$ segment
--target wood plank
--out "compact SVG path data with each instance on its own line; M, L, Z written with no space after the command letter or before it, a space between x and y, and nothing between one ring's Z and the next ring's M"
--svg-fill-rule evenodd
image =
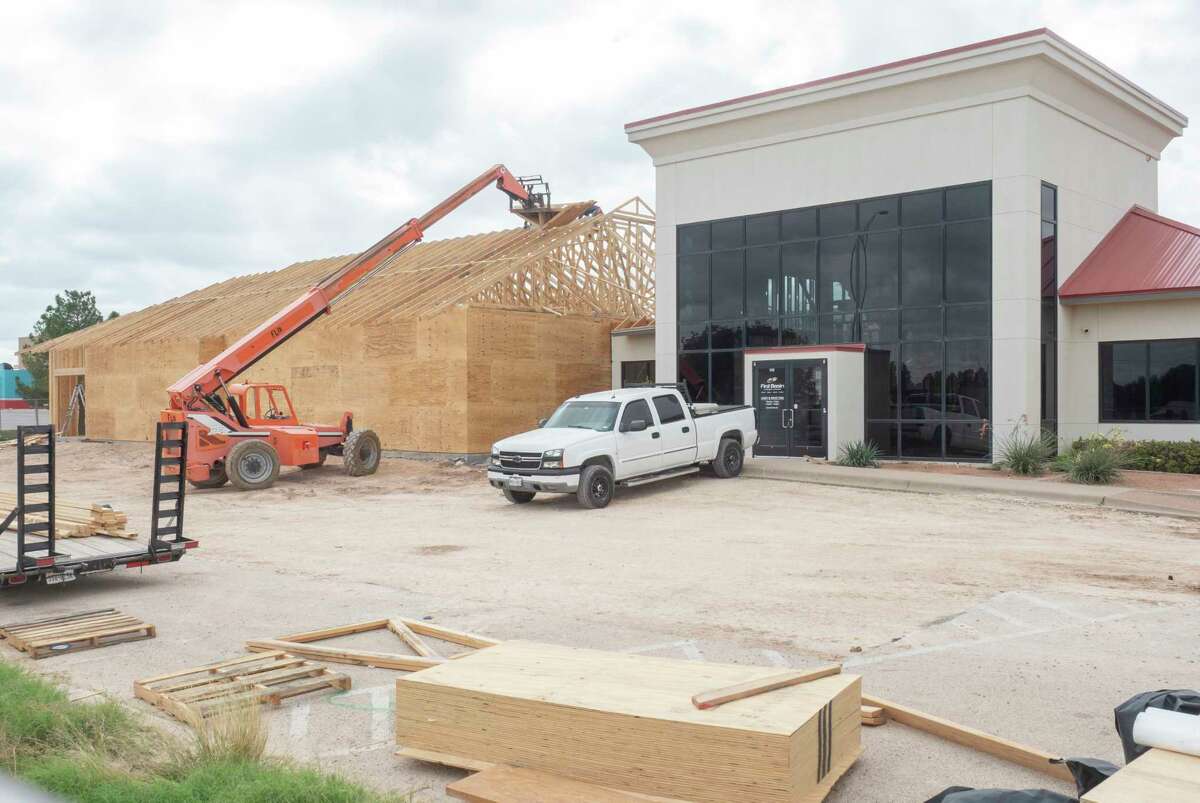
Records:
M343 636L387 628L389 620L385 619L380 619L333 627L280 637L276 640L297 643L306 643L330 639Z
M864 705L860 707L861 721L863 725L872 727L884 725L887 721L887 715L885 710L878 706Z
M1152 748L1131 762L1083 796L1082 803L1141 803L1146 800L1155 803L1194 803L1200 800L1200 758L1157 748Z
M328 661L408 671L418 671L442 664L445 659L385 653L330 647L324 647L313 644L295 643L270 639L246 641L246 647L253 651L270 651L281 650L289 653Z
M404 618L397 619L417 633L453 643L478 649L498 645L500 641L468 632L455 630L426 622Z
M452 797L472 803L579 803L584 800L590 803L641 803L645 799L603 787L526 768L494 766L447 785L446 792Z
M723 704L833 675L839 674L842 668L840 664L833 664L811 670L780 673L734 685L693 695L691 699L694 706L702 710L714 708Z
M900 723L962 745L1035 770L1067 782L1073 782L1073 777L1065 765L1050 762L1061 757L966 726L957 724L933 715L876 697L863 694L862 703L882 708L890 719Z
M396 635L419 655L427 657L441 657L438 652L431 647L403 622L397 619L388 619L387 628Z

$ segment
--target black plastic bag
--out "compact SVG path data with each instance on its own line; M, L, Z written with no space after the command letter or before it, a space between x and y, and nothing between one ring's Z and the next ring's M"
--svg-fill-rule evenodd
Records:
M1134 743L1132 736L1134 722L1138 714L1149 708L1160 708L1171 711L1177 711L1200 716L1200 694L1193 690L1160 690L1138 694L1116 707L1114 711L1117 732L1121 740L1126 764L1144 753L1148 749Z
M950 787L924 803L1077 803L1076 799L1052 791L1035 789L1021 790L987 789L972 789L965 787Z

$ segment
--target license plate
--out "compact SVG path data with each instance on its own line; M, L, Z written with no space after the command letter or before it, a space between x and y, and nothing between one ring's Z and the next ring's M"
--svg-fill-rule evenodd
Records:
M522 477L509 477L508 480L508 486L514 488L518 488L523 487L524 482Z
M74 581L76 578L74 573L62 573L60 574L50 574L45 576L44 581L47 584L59 584Z

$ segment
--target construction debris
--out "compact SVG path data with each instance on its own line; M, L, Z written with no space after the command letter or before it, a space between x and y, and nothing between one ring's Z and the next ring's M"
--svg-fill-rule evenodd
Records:
M874 727L886 724L887 720L887 715L885 710L879 706L863 705L860 710L861 714L861 725Z
M518 766L627 792L714 803L733 800L786 801L821 798L861 753L859 676L839 674L784 688L709 710L697 710L688 702L694 693L772 677L778 670L760 667L712 664L514 641L509 641L398 679L396 691L397 741L410 757L413 749L490 764Z
M134 617L123 614L115 609L108 608L42 619L29 622L0 625L0 636L11 646L30 655L33 659L107 646L124 642L154 638L156 634L155 627Z
M422 621L400 618L374 620L286 636L275 639L259 639L247 641L245 646L252 651L284 650L291 653L321 660L405 671L417 671L439 665L448 659L420 636L424 636L471 649L466 652L458 652L447 657L459 658L477 649L497 645L498 641L478 635L449 629ZM313 643L343 636L384 629L391 631L416 654L386 653L317 645Z
M324 689L348 690L351 686L351 678L282 651L271 651L134 681L134 695L166 711L176 718L197 728L201 728L205 720L241 706L256 704L279 706L284 699Z
M841 664L835 664L813 670L783 673L692 696L692 702L695 707L702 710L711 709L726 703L794 685L841 673Z
M136 539L139 534L127 530L128 519L127 515L106 505L84 503L60 499L56 499L54 506L55 518L55 536L61 538L79 538L97 535L104 535L127 539ZM18 502L16 494L9 492L0 492L0 509L8 510L16 507ZM49 519L43 514L26 514L27 522L45 522Z

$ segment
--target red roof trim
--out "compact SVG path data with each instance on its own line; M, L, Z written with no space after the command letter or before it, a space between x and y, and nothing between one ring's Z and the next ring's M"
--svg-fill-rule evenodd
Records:
M866 351L866 345L862 343L852 343L849 344L807 345L799 346L785 346L748 348L744 350L744 354L768 354L784 352L800 352L804 353L815 352L850 352L861 353Z
M1065 44L1069 44L1048 28L1043 27L908 58L783 87L684 109L627 123L624 127L627 132L632 128L747 101L754 100L892 69L996 45L1042 35L1049 36Z

